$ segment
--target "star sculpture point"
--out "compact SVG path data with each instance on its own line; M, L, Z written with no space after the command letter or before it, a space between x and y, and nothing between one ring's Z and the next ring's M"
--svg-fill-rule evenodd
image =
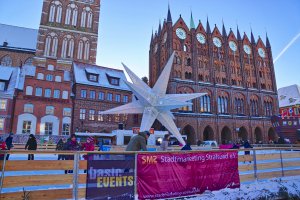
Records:
M130 70L126 65L122 63L127 73L132 81L132 83L125 80L125 83L130 89L137 98L138 99L130 103L102 112L102 114L143 114L140 131L149 131L156 118L164 126L165 126L172 135L174 135L181 144L185 145L185 142L182 137L174 121L175 117L171 112L172 109L180 108L186 106L192 105L192 103L186 101L194 99L201 96L206 95L206 93L177 94L166 94L169 79L175 53L173 52L162 72L159 77L153 88L151 88Z

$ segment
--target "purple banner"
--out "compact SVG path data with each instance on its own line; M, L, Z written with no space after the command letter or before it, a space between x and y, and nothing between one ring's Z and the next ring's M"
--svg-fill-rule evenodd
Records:
M108 200L106 199L115 200L129 200L134 199L134 180L135 162L135 158L134 154L130 155L126 154L110 155L88 154L87 178L86 191L86 199L93 200Z

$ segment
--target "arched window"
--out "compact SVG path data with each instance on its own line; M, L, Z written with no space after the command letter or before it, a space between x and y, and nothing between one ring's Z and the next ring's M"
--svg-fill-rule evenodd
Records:
M57 34L53 32L51 33L46 37L45 46L44 54L45 56L49 56L56 57L57 53L58 39Z
M83 45L84 47L83 42L84 41L80 40L78 46L78 51L77 58L81 60L82 58L83 50Z
M62 50L61 57L64 58L73 58L74 46L74 40L72 36L70 35L68 35L64 37L62 45Z
M72 4L74 3L70 4L67 6L66 13L65 24L68 25L76 26L77 22L78 11L78 7L74 4Z
M37 79L40 80L44 80L44 74L42 73L38 73L37 75Z
M229 113L228 112L228 98L226 97L218 97L218 113L225 114Z
M83 27L92 28L93 16L93 15L92 11L90 7L85 7L82 12L81 17L81 27Z
M87 24L87 28L92 28L93 16L93 14L91 10L88 14Z
M33 87L31 86L27 86L26 89L26 95L32 95L33 91Z
M206 95L204 97L203 95L200 99L200 112L211 112L211 107L210 96Z
M272 116L273 115L273 111L272 102L266 102L265 100L264 104L265 108L265 116Z
M85 47L84 50L84 60L89 60L89 57L90 45L89 41L86 41L84 47Z
M33 58L31 57L27 59L24 63L24 65L28 65L32 66L33 64Z
M1 65L4 66L12 66L12 60L10 56L8 55L4 56L1 60Z
M49 15L49 22L54 22L61 23L62 9L62 5L60 1L56 0L57 1L52 1L50 6Z

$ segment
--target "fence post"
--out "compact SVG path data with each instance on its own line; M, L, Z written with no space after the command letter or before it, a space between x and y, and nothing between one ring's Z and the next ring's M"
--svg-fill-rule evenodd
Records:
M76 200L78 199L78 181L79 167L80 155L77 151L74 155L74 160L73 175L73 199Z
M1 175L0 186L0 195L2 192L3 184L4 174L5 170L6 160L7 153L4 154L2 169Z
M253 150L253 154L254 168L254 178L257 180L258 179L257 174L257 167L256 154L256 150Z
M139 153L135 152L135 163L134 178L134 195L135 195L134 199L136 199L137 191L137 154Z
M282 177L284 177L284 173L283 164L282 154L282 150L280 150L280 157L281 163L282 173Z

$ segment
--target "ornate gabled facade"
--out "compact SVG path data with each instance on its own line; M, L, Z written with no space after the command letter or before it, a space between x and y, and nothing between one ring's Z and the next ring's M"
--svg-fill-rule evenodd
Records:
M152 35L149 54L149 70L150 86L153 86L160 74L162 68L174 50L176 53L168 89L168 93L183 93L206 92L207 95L193 101L194 105L174 111L178 127L181 128L182 134L187 134L190 142L194 143L198 140L217 140L220 142L231 142L241 139L245 140L248 139L252 142L267 141L272 137L273 141L276 135L270 121L270 116L278 112L277 90L271 48L268 36L265 45L260 37L256 42L251 30L251 42L246 34L242 38L237 27L237 35L231 30L227 33L224 23L220 31L216 25L212 29L207 18L206 29L200 20L196 28L192 14L189 28L181 16L173 25L170 9L168 11L167 19L154 35Z

